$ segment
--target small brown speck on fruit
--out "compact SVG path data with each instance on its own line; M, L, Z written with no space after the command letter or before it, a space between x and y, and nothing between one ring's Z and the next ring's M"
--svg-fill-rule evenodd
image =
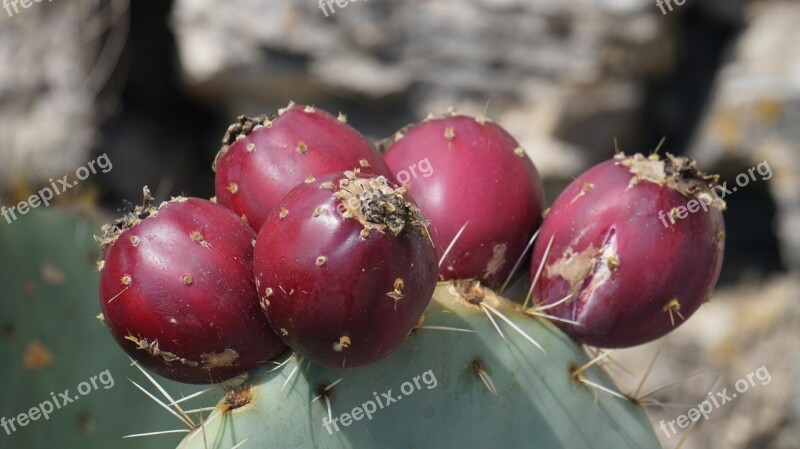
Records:
M308 148L306 144L302 141L297 142L296 151L302 154L304 154L308 152Z
M620 264L618 257L615 255L611 255L606 259L606 263L610 270L614 270L618 268Z
M317 217L321 215L324 211L324 208L321 206L319 206L313 211L312 216L313 217Z
M283 206L280 210L279 214L279 218L284 218L288 215L289 211L285 208Z
M194 281L193 277L189 274L185 274L182 278L183 283L188 286L192 285L194 282Z
M240 216L241 221L245 223L249 223L248 217L244 214L242 214L241 218Z
M246 151L249 153L253 153L256 149L255 144L251 143L248 143L246 147Z
M444 135L445 139L450 140L454 139L455 135L455 132L453 127L446 127L444 133Z
M324 256L319 256L316 260L316 262L315 262L318 267L321 267L325 265L327 261L327 258Z
M369 168L371 167L369 163L366 159L360 159L359 162L360 167L365 168Z
M315 177L311 176L313 175L308 175L305 179L305 181L304 182L308 184L309 183L311 183L315 181Z
M371 231L369 228L365 228L360 231L360 237L362 240L366 240L370 237L371 233Z
M515 155L519 156L520 157L524 157L525 153L525 151L523 147L519 146L517 147L516 147L514 151Z
M341 337L340 337L339 341L334 343L333 346L333 350L337 352L341 352L344 349L349 348L351 344L351 339L347 336L343 336Z
M548 216L551 209L549 207L542 212L542 217L543 219L547 217Z
M235 183L230 183L228 187L227 188L230 192L232 194L236 194L238 191L238 185Z
M130 239L131 244L133 247L137 247L140 241L140 238L137 236L131 236Z
M132 283L132 279L130 275L124 275L121 279L121 281L122 285L126 286L130 286Z
M191 236L192 240L199 243L204 241L204 238L201 232L199 231L193 231L191 234Z

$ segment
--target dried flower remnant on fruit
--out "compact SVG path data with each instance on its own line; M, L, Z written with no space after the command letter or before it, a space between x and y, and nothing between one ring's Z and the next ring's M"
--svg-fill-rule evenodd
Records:
M157 215L157 210L153 205L155 199L151 194L149 189L146 185L143 189L143 202L141 206L136 206L122 217L109 224L102 225L103 236L99 237L94 238L101 246L104 249L111 245L113 245L122 233L136 226L143 220L149 217Z
M706 195L712 200L707 203L721 211L726 210L726 202L713 193L713 186L717 184L720 176L701 172L697 167L696 161L685 157L680 157L667 153L665 158L661 159L656 153L647 157L639 153L630 156L620 153L614 156L617 165L626 166L633 176L629 184L629 188L642 181L647 181L674 189L686 198L698 198L702 195Z
M395 189L388 185L386 178L382 176L371 178L358 178L354 172L346 172L346 179L340 180L340 189L334 196L341 201L345 209L345 218L355 218L367 229L374 229L384 232L389 231L394 235L398 235L410 226L425 228L429 224L423 217L418 208L404 198L406 191L404 187Z
M251 118L244 115L237 116L237 122L229 126L222 140L222 145L213 162L212 168L215 173L220 159L230 150L230 146L234 144L237 140L240 140L246 137L253 131L261 128L270 126L272 117L263 114L257 117ZM256 149L253 146L253 151Z

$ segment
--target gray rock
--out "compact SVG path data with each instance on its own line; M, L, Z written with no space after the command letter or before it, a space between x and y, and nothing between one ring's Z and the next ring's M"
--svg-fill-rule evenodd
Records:
M726 173L730 186L735 186L735 176L765 160L774 176L767 181L772 195L778 207L777 233L781 241L782 256L786 264L793 269L800 268L800 194L800 59L800 27L800 3L775 1L756 4L750 11L749 24L733 49L731 57L718 74L713 99L690 151L703 167L717 167L734 166L738 169ZM764 178L758 173L754 173L759 181Z
M114 0L100 14L92 2L33 3L10 16L4 10L0 10L0 122L0 189L18 181L46 185L49 177L74 176L75 170L88 162L88 154L94 140L98 105L94 101L115 63L124 42L126 29L117 27L102 41L97 37L107 29L108 21L116 23L127 8L127 2Z
M645 0L603 0L590 5L578 0L435 0L420 1L358 0L340 8L335 5L323 12L313 0L233 0L224 9L211 0L177 0L172 21L177 38L181 64L190 89L224 106L232 117L242 105L231 98L248 98L256 104L284 103L290 98L302 103L368 98L372 104L397 104L396 98L405 99L415 117L422 118L429 112L444 112L450 105L465 113L485 112L508 128L530 152L545 177L568 179L591 164L612 154L613 136L624 138L635 124L643 102L645 77L668 70L672 59L664 24L654 5ZM378 126L366 125L388 135L394 130L380 128L382 115L373 116Z

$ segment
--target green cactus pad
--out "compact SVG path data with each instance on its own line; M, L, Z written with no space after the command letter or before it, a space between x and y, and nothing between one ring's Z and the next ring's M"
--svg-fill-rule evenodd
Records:
M660 447L643 410L628 400L613 397L574 379L570 372L588 362L588 357L575 343L550 323L521 314L519 306L478 287L458 288L452 284L440 284L422 321L399 349L377 364L346 370L330 370L305 362L298 363L298 356L290 356L282 366L254 370L245 385L229 393L208 417L204 427L187 436L178 449L283 448L473 448L622 449L626 448L647 449ZM583 372L585 379L616 392L616 388L601 369L593 367ZM328 406L338 424L325 426L322 420L328 417ZM538 349L522 332L540 344L546 353ZM493 311L507 317L518 330ZM390 389L393 403L384 396ZM365 409L378 408L367 416ZM497 328L486 315L491 314Z
M9 420L52 398L51 391L61 403L65 401L60 395L66 390L73 401L50 413L47 420L38 412L38 419L22 427L15 423L16 431L8 433L0 426L0 448L33 448L138 449L172 447L180 440L180 434L137 439L121 439L125 435L182 428L181 424L132 385L128 377L155 391L144 376L136 369L96 317L99 312L97 295L98 275L96 263L100 258L100 251L91 234L99 232L99 226L54 210L32 212L11 224L0 222L0 361L0 417ZM161 384L178 397L196 392L198 388L165 381ZM83 393L78 389L84 381ZM108 369L108 375L99 376Z

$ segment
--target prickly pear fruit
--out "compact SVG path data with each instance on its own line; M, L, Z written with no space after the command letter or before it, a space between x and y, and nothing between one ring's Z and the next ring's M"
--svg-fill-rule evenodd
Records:
M556 321L559 326L581 342L600 347L627 347L653 340L672 330L692 315L708 297L719 276L724 246L724 202L714 192L717 178L699 172L694 161L669 155L665 157L621 154L592 168L574 180L556 200L546 217L534 248L531 273L534 284L534 298L543 305L557 304L547 313L572 322Z
M0 224L0 258L3 262L0 279L3 290L0 306L0 358L4 367L0 370L0 419L0 448L94 448L139 449L151 446L140 439L120 439L124 434L164 429L164 414L155 410L153 401L127 382L127 377L142 382L142 376L110 337L102 324L96 299L99 274L95 265L101 252L92 239L92 232L100 226L70 208L70 213L56 206L32 211L14 224ZM201 388L165 380L160 384L177 395L190 395ZM157 443L159 447L173 447L181 440L172 435L161 435ZM22 426L17 418L19 414L28 412L33 406L40 409Z
M534 164L514 138L498 125L485 119L451 114L447 117L426 120L397 135L397 139L387 151L384 158L398 181L406 186L431 225L431 234L439 258L443 257L451 243L455 241L440 267L441 279L477 279L489 287L499 287L507 278L540 223L543 203L543 185Z
M425 228L427 224L415 205L404 198L405 188L392 188L384 177L345 172L327 175L314 182L297 187L281 200L281 206L270 215L259 233L255 250L254 268L262 307L272 327L291 348L313 361L325 366L342 368L362 365L376 361L393 351L410 332L427 305L436 284L436 256Z
M104 226L105 235L99 239L105 249L100 282L100 302L107 326L116 340L128 354L146 367L170 379L188 383L214 383L231 378L279 355L286 347L269 327L260 311L252 273L252 256L255 233L232 212L207 200L191 198L177 198L156 208L152 206L153 199L145 187L145 203L112 224Z
M338 117L318 108L290 103L286 108L280 110L277 116L269 117L264 115L254 118L240 116L237 122L229 127L223 139L222 147L214 163L216 194L217 201L246 219L253 229L258 232L266 217L278 204L281 198L296 186L326 174L339 171L359 169L363 172L391 177L390 171L373 145L360 133L347 124L343 114Z

